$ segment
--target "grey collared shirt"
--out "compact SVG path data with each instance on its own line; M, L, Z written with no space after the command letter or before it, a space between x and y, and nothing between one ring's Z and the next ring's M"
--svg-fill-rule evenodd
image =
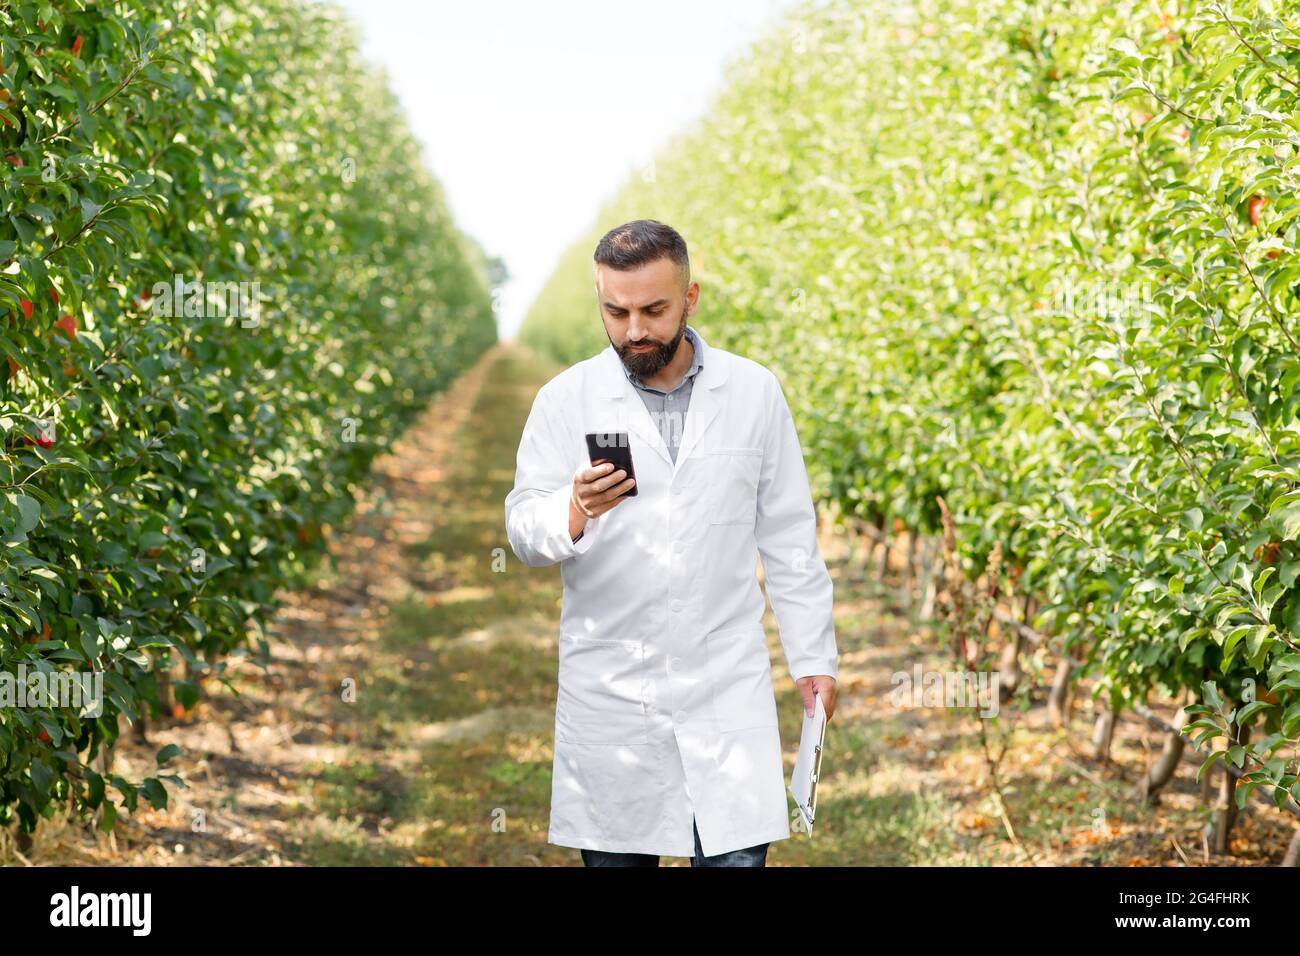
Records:
M676 387L668 391L643 383L623 364L624 373L636 388L646 408L659 431L674 463L678 452L693 388L694 378L703 366L702 344L688 324L684 336L690 341L694 351L692 364Z

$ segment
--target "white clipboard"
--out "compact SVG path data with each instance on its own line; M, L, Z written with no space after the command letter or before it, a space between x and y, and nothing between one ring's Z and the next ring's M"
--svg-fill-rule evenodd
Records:
M789 788L811 837L815 817L817 794L817 784L820 772L825 730L827 719L820 695L815 693L813 716L804 716L799 748Z

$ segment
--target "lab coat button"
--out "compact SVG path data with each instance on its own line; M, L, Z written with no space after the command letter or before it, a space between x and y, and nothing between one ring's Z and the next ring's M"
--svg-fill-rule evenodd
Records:
M680 601L673 601L671 604L671 610L676 613L681 611L683 606Z
M676 721L680 723L685 721L686 716L684 711L679 710L674 716Z
M673 670L680 670L682 662L681 657L672 657L670 663L670 665Z
M674 544L674 552L680 553L684 551L685 547L684 542L679 541Z

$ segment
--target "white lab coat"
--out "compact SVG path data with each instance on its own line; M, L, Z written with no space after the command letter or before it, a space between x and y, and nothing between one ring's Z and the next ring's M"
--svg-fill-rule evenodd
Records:
M696 378L675 464L612 346L556 375L538 391L521 438L514 487L505 500L506 529L513 552L528 566L561 565L563 585L549 843L570 847L688 857L694 854L693 814L705 856L790 837L784 772L770 662L762 622L765 604L756 573L759 555L791 677L837 674L837 647L832 618L832 584L816 541L816 520L802 453L784 393L774 374L754 361L711 346L703 342L703 367ZM574 472L589 465L586 432L628 432L639 494L588 522L576 544L568 533L568 509Z

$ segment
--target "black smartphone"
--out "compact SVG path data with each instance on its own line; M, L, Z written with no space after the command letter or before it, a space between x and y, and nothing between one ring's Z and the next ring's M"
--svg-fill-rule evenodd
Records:
M607 461L613 462L614 470L623 469L626 473L626 477L635 478L633 463L627 432L620 433L586 433L586 438L591 464L595 465ZM635 483L631 489L619 497L631 497L638 495L638 487Z

